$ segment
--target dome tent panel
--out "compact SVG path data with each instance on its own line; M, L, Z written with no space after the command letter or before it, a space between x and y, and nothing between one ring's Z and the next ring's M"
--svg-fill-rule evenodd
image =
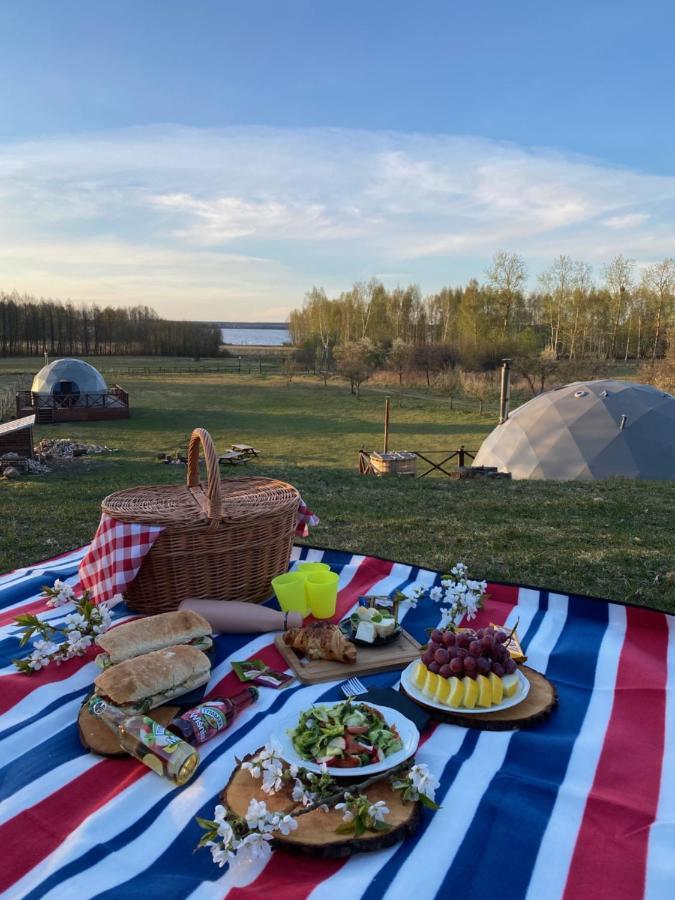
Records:
M513 478L524 479L542 477L565 480L619 476L649 479L675 479L675 453L670 451L675 444L675 397L649 386L609 380L577 382L536 397L517 409L512 416L493 430L483 443L473 464L477 466L496 466L511 473Z
M73 358L57 359L41 369L34 378L31 389L33 393L42 394L57 394L62 393L74 395L93 393L105 393L108 389L105 380L101 374L94 367L82 360Z

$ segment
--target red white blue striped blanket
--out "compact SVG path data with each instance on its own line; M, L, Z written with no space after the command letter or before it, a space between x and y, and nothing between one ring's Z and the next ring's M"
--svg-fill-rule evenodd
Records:
M192 852L201 834L194 816L211 818L216 799L238 758L262 745L270 735L271 716L290 716L317 700L338 699L338 685L294 686L281 692L263 689L258 703L246 710L229 730L203 746L199 775L181 790L131 759L101 759L82 750L74 720L95 675L94 653L26 676L15 672L10 661L17 655L15 614L39 611L57 621L68 609L45 609L39 589L59 578L75 584L83 549L0 578L0 889L8 897L86 898L269 898L273 900L459 897L463 900L551 900L562 896L571 900L664 900L675 896L675 644L672 616L611 603L524 587L489 585L491 597L475 624L516 622L531 665L555 682L561 706L545 724L523 732L484 732L443 724L427 729L418 756L442 783L435 797L443 806L436 814L426 811L415 836L390 849L337 861L290 856L278 851L245 887L233 887L227 872L213 865L209 851ZM362 594L437 583L438 573L380 559L302 547L293 554L329 562L340 575L339 614L344 616ZM210 694L232 693L235 684L228 660L259 656L278 668L285 664L273 646L273 636L222 635L218 637ZM421 640L439 616L435 604L423 603L406 614L404 626ZM396 672L363 679L371 685L395 686ZM122 604L113 610L116 621L130 614Z

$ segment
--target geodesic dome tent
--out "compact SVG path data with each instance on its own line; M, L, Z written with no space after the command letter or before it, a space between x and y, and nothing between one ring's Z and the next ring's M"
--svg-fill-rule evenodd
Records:
M594 480L617 476L645 479L675 479L675 397L651 386L611 380L576 382L538 396L516 409L505 422L497 426L483 443L474 461L474 466L496 466L499 470L511 472L514 479Z
M73 358L57 359L40 370L34 378L31 390L19 390L16 395L16 418L34 414L38 425L66 421L106 420L129 417L129 394L118 385L108 387L103 377L94 367L82 360Z
M56 360L45 366L35 375L31 389L34 394L62 394L74 397L91 393L105 393L108 389L105 381L102 376L94 367L82 360L71 358L65 358Z

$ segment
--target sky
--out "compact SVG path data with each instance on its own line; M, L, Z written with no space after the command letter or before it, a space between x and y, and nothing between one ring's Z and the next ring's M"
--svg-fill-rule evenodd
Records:
M166 317L212 320L282 321L314 284L334 296L356 281L378 276L388 287L415 282L427 293L483 275L499 249L524 255L533 288L538 274L561 252L591 263L598 280L611 257L622 252L642 266L675 254L675 53L675 6L668 0L545 3L526 0L420 1L231 0L0 0L0 290L104 304L149 304Z

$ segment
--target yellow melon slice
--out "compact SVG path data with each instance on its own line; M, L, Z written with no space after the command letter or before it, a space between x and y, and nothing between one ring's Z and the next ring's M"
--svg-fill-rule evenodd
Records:
M450 692L450 683L447 679L439 675L434 698L438 703L446 703L448 697Z
M501 678L493 672L491 672L488 677L490 682L492 695L492 705L497 705L502 702L504 691L504 686Z
M519 688L520 683L517 673L506 675L502 678L504 689L504 693L507 698L513 697Z
M464 685L462 680L454 676L449 681L449 693L445 703L452 708L458 708L462 705L464 694Z
M426 681L427 671L428 671L426 665L419 660L413 670L412 677L412 682L419 690L423 690Z
M439 677L437 674L427 671L424 688L422 690L425 695L430 698L434 698Z
M489 680L486 676L478 674L476 681L478 688L478 698L477 702L480 707L486 708L492 706L492 688Z
M462 680L464 687L464 693L462 703L463 707L474 709L479 695L479 688L476 680L466 676Z

